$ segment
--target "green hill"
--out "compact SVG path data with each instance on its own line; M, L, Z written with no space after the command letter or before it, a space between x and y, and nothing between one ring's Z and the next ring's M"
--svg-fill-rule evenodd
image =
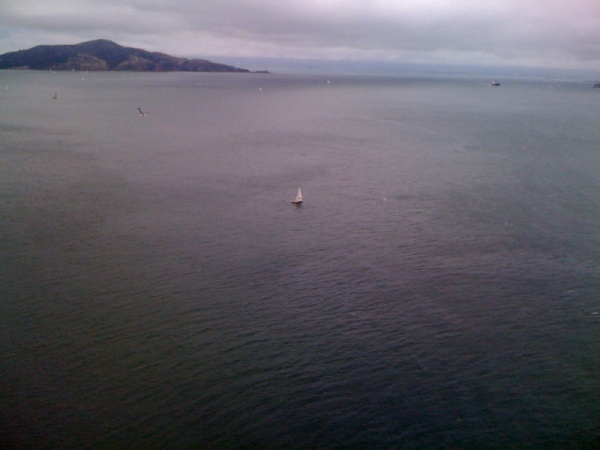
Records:
M180 58L156 52L150 52L145 50L121 46L109 40L100 39L73 45L40 45L30 49L7 53L0 55L0 69L64 70L114 71L166 72L173 71L196 72L249 72L248 70L200 59L192 59Z

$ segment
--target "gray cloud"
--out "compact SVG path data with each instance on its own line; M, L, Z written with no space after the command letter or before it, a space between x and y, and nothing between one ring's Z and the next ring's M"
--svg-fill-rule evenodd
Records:
M515 64L594 68L600 63L600 3L596 0L425 0L415 1L393 0L120 0L18 0L0 0L0 52L10 51L43 43L72 43L100 37L112 39L124 45L137 46L178 55L201 57L205 55L299 57L500 64Z

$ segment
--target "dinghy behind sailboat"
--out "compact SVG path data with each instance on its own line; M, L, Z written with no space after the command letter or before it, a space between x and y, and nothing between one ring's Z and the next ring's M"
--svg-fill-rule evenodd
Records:
M303 201L302 193L300 188L298 188L298 191L293 201L291 202L294 204L301 204Z

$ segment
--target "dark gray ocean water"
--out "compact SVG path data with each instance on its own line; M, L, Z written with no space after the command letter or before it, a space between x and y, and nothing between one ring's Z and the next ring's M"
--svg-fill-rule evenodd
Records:
M0 72L0 434L4 446L46 448L274 448L330 449L355 448L579 448L600 443L600 97L587 81L504 80L498 89L482 78L399 78L260 75L5 72ZM301 208L290 203L300 185L305 201Z

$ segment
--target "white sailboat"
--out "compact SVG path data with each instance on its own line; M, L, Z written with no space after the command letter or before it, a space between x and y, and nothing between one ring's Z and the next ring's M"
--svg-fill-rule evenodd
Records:
M291 202L294 204L301 204L303 200L302 193L300 188L298 188L298 191L293 201Z

